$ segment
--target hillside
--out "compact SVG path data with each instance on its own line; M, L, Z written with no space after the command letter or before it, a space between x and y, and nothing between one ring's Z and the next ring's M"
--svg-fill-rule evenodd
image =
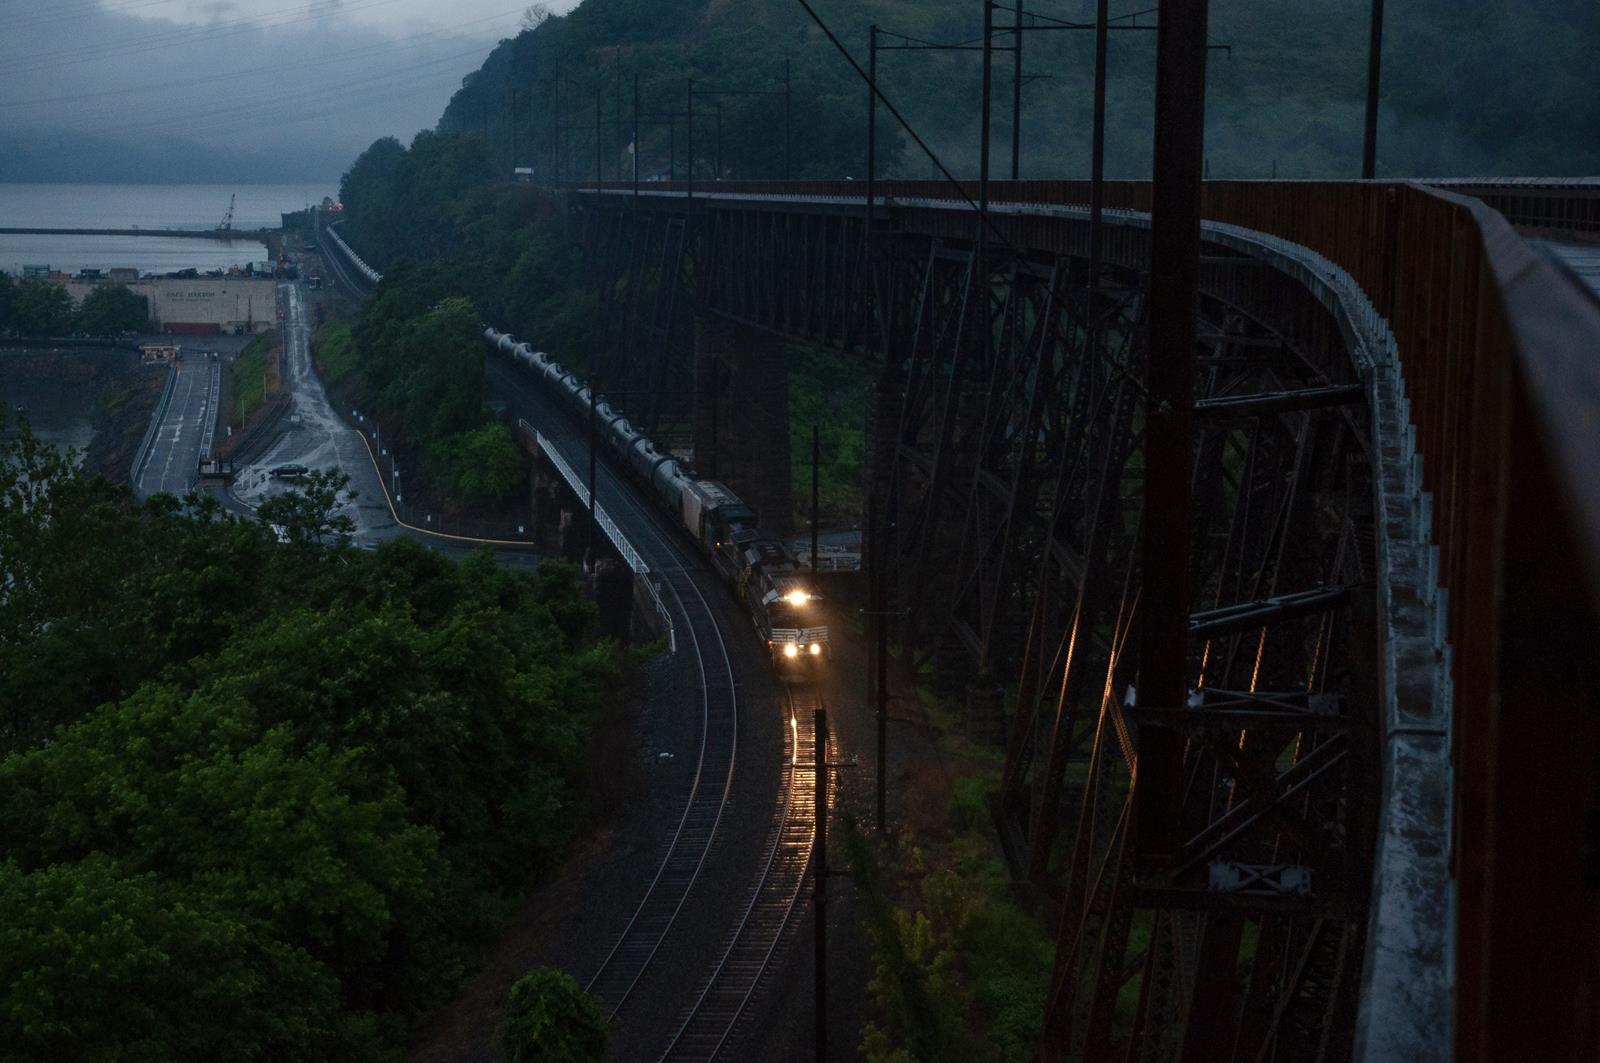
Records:
M596 100L600 98L600 165L607 174L631 172L632 78L638 74L642 109L649 116L686 110L687 77L696 78L696 174L712 175L719 143L724 176L766 178L784 175L783 96L699 95L700 89L782 91L786 58L792 67L792 177L858 175L864 170L865 87L794 0L587 0L575 9L501 42L455 95L439 123L440 131L488 132L497 169L526 164L548 179L559 161L563 178L592 177L596 163ZM1418 0L1388 7L1379 175L1564 174L1600 172L1600 96L1593 92L1585 42L1600 41L1600 6L1586 0L1556 0L1525 6L1479 0ZM1213 7L1211 52L1207 156L1212 177L1353 176L1358 168L1366 61L1368 0L1243 0ZM1025 34L1022 176L1075 176L1087 171L1092 32L1066 31ZM976 173L981 62L978 52L881 52L880 82L943 159L958 173ZM1149 173L1155 34L1117 31L1110 40L1108 175L1133 178ZM981 36L982 7L974 0L818 0L813 6L865 66L868 25L933 42L970 41ZM687 130L682 117L641 121L641 175L682 168ZM994 172L1009 174L1011 55L995 59ZM880 163L886 173L928 177L928 161L905 152L885 115L879 131L890 130ZM1028 10L1063 19L1092 19L1089 0L1037 0ZM1114 3L1113 17L1149 6Z

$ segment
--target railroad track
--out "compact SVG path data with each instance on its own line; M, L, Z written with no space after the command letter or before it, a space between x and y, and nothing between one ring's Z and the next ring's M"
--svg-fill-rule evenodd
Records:
M722 633L698 585L683 567L660 569L663 581L688 622L684 625L699 673L702 696L701 740L691 789L664 858L633 915L585 989L604 1006L609 1019L614 1019L657 954L700 874L720 826L732 784L737 750L737 694ZM708 634L714 641L713 647L702 644ZM668 547L680 560L676 547Z
M654 518L629 491L621 491L606 502L629 533L651 541L651 564L686 621L680 647L691 650L703 691L700 747L689 793L663 860L626 926L585 988L600 1002L610 1021L615 1019L652 965L672 962L662 948L699 877L721 826L736 763L738 702L727 645L705 594L692 573L703 570L696 557L657 526ZM712 1061L736 1045L764 976L770 969L804 895L815 836L814 710L819 704L816 690L783 684L788 723L780 798L772 813L761 870L748 889L736 923L728 930L715 963L702 978L693 1004L682 1015L658 1057L665 1061Z
M820 702L815 691L806 687L803 694L784 684L788 720L783 793L770 830L767 857L760 875L750 888L741 918L727 935L718 962L701 983L696 999L681 1017L677 1028L659 1059L664 1063L709 1063L737 1042L751 1003L794 918L805 890L816 833L816 794L814 710ZM832 760L831 737L827 760Z

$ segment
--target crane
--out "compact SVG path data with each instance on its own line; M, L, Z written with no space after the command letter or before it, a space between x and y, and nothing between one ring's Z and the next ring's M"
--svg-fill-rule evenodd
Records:
M236 197L236 192L230 195L230 202L227 210L223 218L216 228L219 231L231 231Z

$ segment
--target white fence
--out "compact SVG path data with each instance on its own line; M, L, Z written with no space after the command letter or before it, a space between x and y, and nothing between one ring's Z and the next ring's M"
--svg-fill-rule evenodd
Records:
M645 585L666 632L669 651L676 653L675 628L661 596L657 578L604 509L597 501L594 508L596 522L633 572ZM539 447L577 496L581 504L587 507L589 503L588 487L548 440L525 420L519 419L519 426L535 438Z

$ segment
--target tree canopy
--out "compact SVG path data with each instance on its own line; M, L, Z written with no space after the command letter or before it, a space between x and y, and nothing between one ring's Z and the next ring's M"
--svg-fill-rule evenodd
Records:
M638 73L643 113L637 143L642 177L686 170L688 78L708 92L694 102L696 179L713 177L719 157L724 176L765 179L784 176L782 95L711 95L712 90L781 93L789 62L792 178L861 178L865 163L866 86L854 70L793 0L585 0L566 14L539 19L499 45L455 93L438 127L449 133L486 132L496 173L532 166L538 180L593 180L596 164L608 180L632 174L632 75ZM1588 54L1600 33L1600 7L1587 0L1518 5L1471 0L1416 0L1386 9L1379 176L1586 174L1600 168L1600 94L1593 93ZM1208 56L1206 150L1214 178L1353 177L1359 172L1370 0L1242 0L1212 7L1210 37L1229 49ZM1023 33L1022 177L1082 177L1088 172L1094 35L1068 30ZM958 177L977 176L982 65L977 51L886 51L879 55L879 85ZM982 36L982 7L967 0L811 0L814 7L864 70L870 25L920 42L969 43ZM1147 178L1152 161L1154 33L1117 31L1110 36L1107 171L1113 178ZM880 174L912 178L933 176L929 163L880 107ZM1011 54L1006 50L994 62L993 164L997 176L1009 173ZM1039 20L1091 21L1094 4L1027 3ZM1010 11L996 11L996 45L1011 48ZM1128 12L1153 5L1111 7L1126 26ZM885 35L882 46L908 43Z
M590 720L615 668L615 648L595 641L593 612L571 567L549 562L532 575L503 570L485 553L456 564L403 539L367 552L310 537L285 547L262 523L234 519L203 498L160 495L138 505L126 487L91 478L26 431L0 445L0 553L7 561L0 601L0 1029L0 1060L379 1060L403 1040L416 1019L455 985L474 946L523 883L552 868L572 830L572 785Z

